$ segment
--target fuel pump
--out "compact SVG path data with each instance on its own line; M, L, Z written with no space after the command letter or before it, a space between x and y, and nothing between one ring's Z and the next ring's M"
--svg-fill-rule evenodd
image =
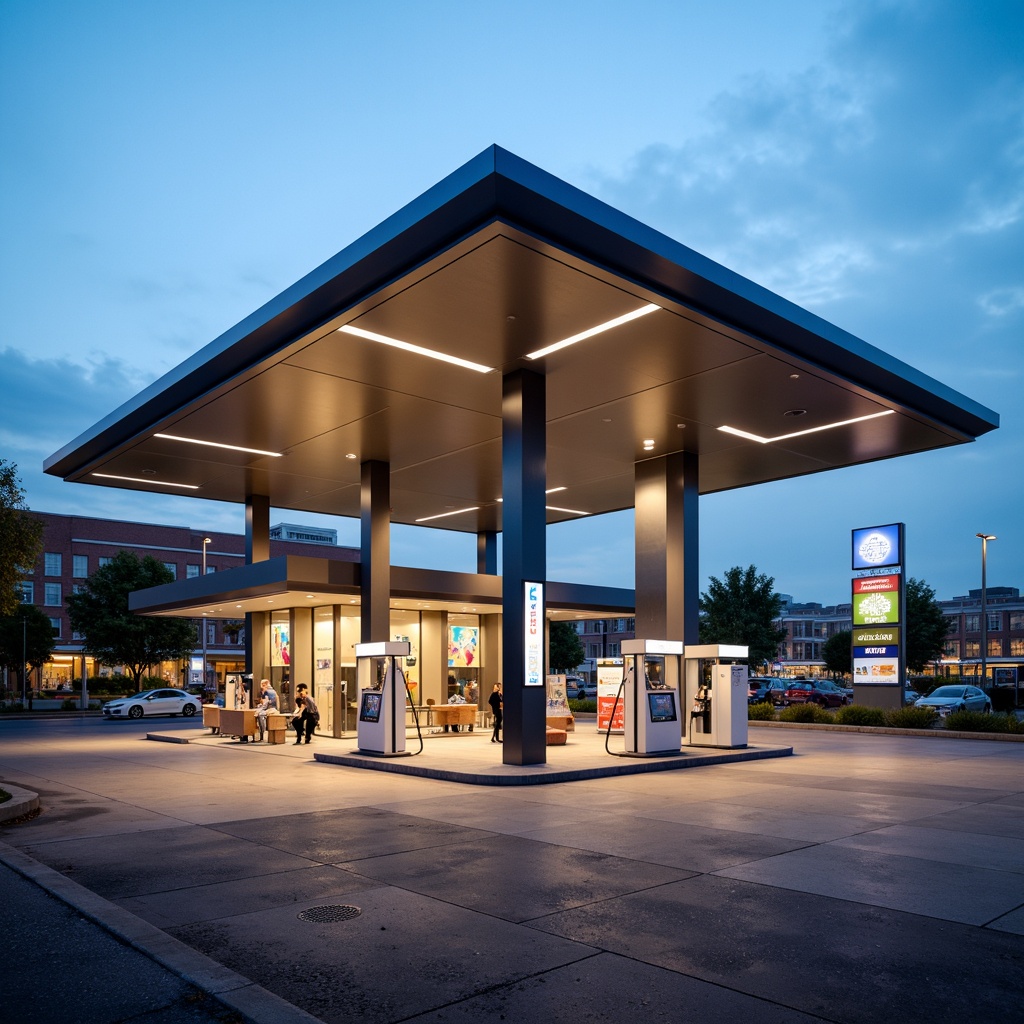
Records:
M685 648L684 663L686 693L693 696L685 741L692 746L731 748L746 747L748 740L747 717L747 666L736 662L747 659L748 647L735 645L690 645Z
M405 706L408 687L399 659L409 656L411 646L408 641L355 644L359 700L357 726L358 749L360 753L389 757L408 756L406 749ZM417 732L420 737L420 752L424 749L417 718Z
M661 640L628 640L622 642L623 668L623 683L620 689L625 704L624 725L625 748L620 755L630 757L663 756L680 753L681 733L679 706L679 686L682 680L682 659L683 647L682 642Z

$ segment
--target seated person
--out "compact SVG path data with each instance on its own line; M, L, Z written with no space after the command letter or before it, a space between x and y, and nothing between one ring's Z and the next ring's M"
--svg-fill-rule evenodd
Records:
M261 690L261 699L256 708L256 720L259 732L259 742L265 741L267 728L267 715L278 710L278 697L269 680L263 679L260 684Z
M447 703L450 705L461 705L466 703L465 698L457 688L448 699ZM459 731L459 725L454 723L451 726L451 730L455 732ZM445 731L448 731L448 725L445 725Z

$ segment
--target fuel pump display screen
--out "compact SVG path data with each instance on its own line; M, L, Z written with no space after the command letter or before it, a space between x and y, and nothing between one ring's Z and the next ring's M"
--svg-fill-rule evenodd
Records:
M674 691L657 693L649 692L647 695L649 706L651 722L669 722L677 720L676 704Z
M359 718L360 721L376 723L380 718L382 697L382 693L378 691L366 691L362 694Z

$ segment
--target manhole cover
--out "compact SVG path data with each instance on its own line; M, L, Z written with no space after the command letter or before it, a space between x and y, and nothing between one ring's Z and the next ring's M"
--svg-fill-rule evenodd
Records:
M361 911L358 907L347 905L329 905L309 908L298 914L298 919L314 923L330 923L350 920L360 915Z

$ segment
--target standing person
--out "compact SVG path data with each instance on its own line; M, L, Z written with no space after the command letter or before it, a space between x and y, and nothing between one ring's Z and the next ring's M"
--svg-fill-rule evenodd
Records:
M265 741L267 726L267 715L278 710L278 696L268 679L263 679L260 684L261 692L261 699L256 708L256 720L259 731L259 742Z
M479 709L478 705L479 699L479 688L476 680L471 680L466 684L465 691L466 704L477 705L477 709L476 714L479 715ZM474 722L469 723L469 731L474 732Z
M500 733L503 721L503 701L500 683L496 683L493 688L492 694L488 697L488 703L492 711L493 725L493 734L490 742L501 742Z
M301 683L297 685L296 705L292 717L292 724L296 732L296 744L301 743L304 734L306 744L311 742L312 735L319 722L319 712L315 702L308 692L307 684Z

